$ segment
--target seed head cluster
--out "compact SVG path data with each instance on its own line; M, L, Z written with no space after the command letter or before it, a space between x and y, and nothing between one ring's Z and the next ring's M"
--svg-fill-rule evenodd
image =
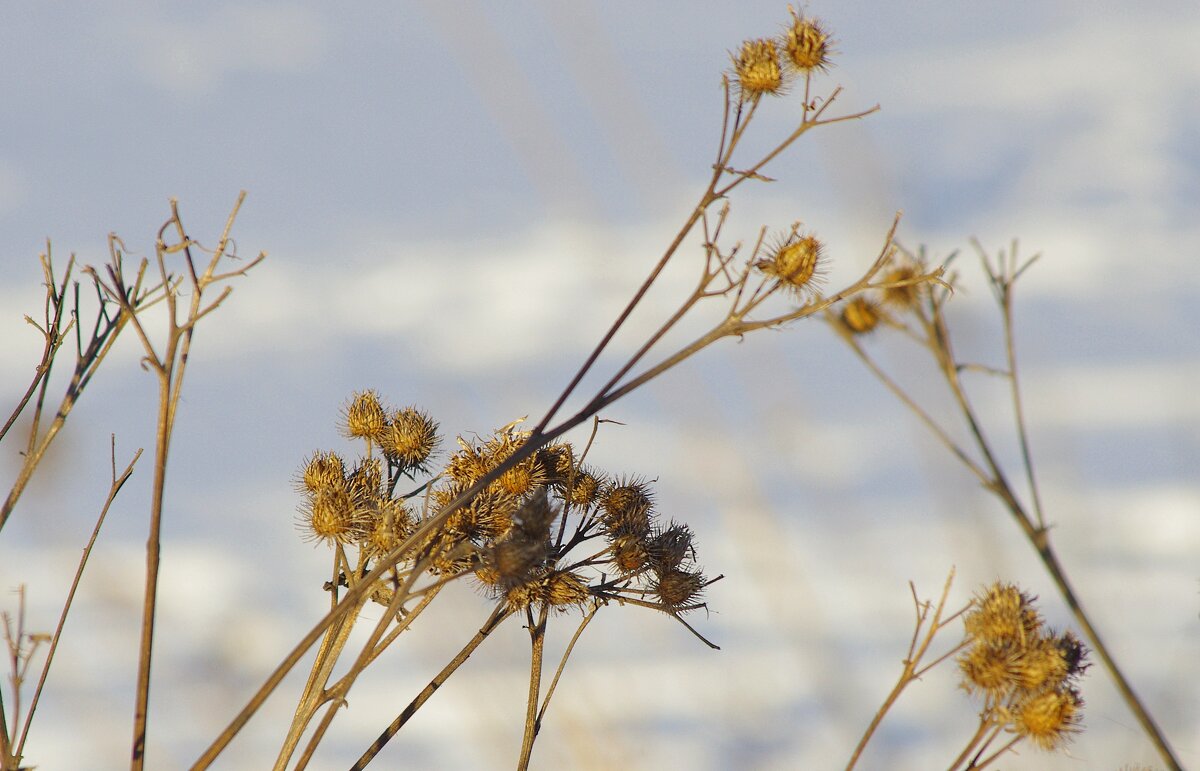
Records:
M366 454L353 464L332 450L313 453L298 474L297 487L303 496L299 521L306 537L359 556L359 569L342 573L347 585L368 572L372 561L399 550L405 563L444 577L470 575L482 590L517 611L533 606L564 610L590 602L628 601L677 614L703 607L701 596L709 581L696 564L692 530L682 523L659 524L651 484L640 477L612 477L583 463L571 443L554 443L527 453L530 434L514 422L485 438L458 439L458 449L447 457L438 475L417 493L397 494L398 481L429 472L430 461L439 442L438 424L418 408L385 408L376 391L356 392L343 412L341 430L348 438L365 440ZM432 529L421 525L451 505L455 508ZM487 475L490 483L461 503L464 494ZM370 596L386 603L387 591L382 586Z
M971 693L983 695L985 702L985 712L994 723L1046 750L1054 750L1064 745L1079 728L1083 705L1077 686L1078 679L1086 669L1087 650L1080 640L1070 632L1056 633L1046 628L1029 595L1009 584L995 583L975 597L972 609L963 618L970 645L958 658L962 686Z
M752 101L766 95L785 94L790 78L810 76L814 71L826 71L831 64L831 38L818 20L804 17L790 8L792 21L778 38L759 38L745 41L737 52L731 55L734 76L741 98L745 101Z
M875 330L882 324L903 328L906 317L918 317L927 312L929 303L933 298L930 291L933 285L949 286L942 278L940 270L930 271L922 256L915 256L902 252L895 252L870 289L853 297L842 306L838 319L845 330L854 335L865 335Z

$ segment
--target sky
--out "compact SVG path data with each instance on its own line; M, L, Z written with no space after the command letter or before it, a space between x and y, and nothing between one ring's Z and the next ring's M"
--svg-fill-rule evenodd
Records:
M482 433L548 407L669 241L703 190L720 131L722 73L742 39L776 33L788 19L785 3L593 3L365 2L335 11L320 3L50 3L7 10L0 36L0 392L12 404L26 388L41 344L22 316L41 314L39 252L98 265L117 232L134 258L148 256L174 196L194 238L213 244L240 190L248 194L233 231L240 255L268 254L196 335L171 462L150 760L163 768L189 764L320 614L329 556L297 535L294 473L313 449L343 448L335 422L351 392L376 387L393 405L419 404L440 420L447 440ZM881 108L865 119L812 131L768 170L776 182L741 188L731 202L731 242L803 222L827 243L827 287L849 281L876 256L897 210L900 242L940 260L961 249L962 288L953 301L959 348L996 363L998 322L969 241L1041 256L1019 285L1015 328L1034 454L1054 539L1088 609L1187 764L1200 765L1197 647L1200 642L1200 398L1199 312L1200 194L1200 13L1193 3L1016 2L997 6L921 0L903 4L809 4L836 37L836 66L818 84L842 113ZM594 450L597 465L656 479L662 515L691 522L707 572L724 575L695 625L723 648L711 652L665 616L608 608L576 651L534 757L547 768L840 768L890 685L913 629L909 581L930 598L955 565L958 601L997 577L1027 585L1059 628L1070 617L1028 546L1002 512L819 322L717 345L610 409ZM31 763L68 769L85 750L98 769L122 767L127 753L150 465L146 457L106 525L31 736ZM120 460L153 443L155 386L130 335L90 386L38 480L0 537L0 585L25 584L32 623L52 627L66 582L107 487L111 435ZM527 644L514 624L437 695L384 762L431 768L506 768L519 747ZM485 601L463 590L361 684L314 767L344 768L423 684L487 614ZM919 683L884 724L866 767L926 768L954 757L975 709L947 674ZM1023 752L1024 768L1112 768L1156 760L1097 666L1084 683L1087 728L1066 758ZM599 367L611 372L690 287L698 249L669 271ZM271 762L299 684L290 681L219 766L252 769ZM924 397L946 404L905 347L880 336L868 345ZM747 146L766 149L796 125L795 95L765 104ZM982 382L977 399L999 442L1011 442L1004 396ZM0 470L15 476L19 437L7 438Z

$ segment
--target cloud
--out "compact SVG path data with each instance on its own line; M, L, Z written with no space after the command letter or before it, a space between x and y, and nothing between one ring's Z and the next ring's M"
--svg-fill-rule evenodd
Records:
M205 15L195 20L153 17L124 21L125 33L136 52L139 74L149 83L180 96L189 96L211 90L226 78L237 74L259 72L287 74L305 71L321 60L328 46L327 26L317 12L304 8L279 4L227 5L205 11Z

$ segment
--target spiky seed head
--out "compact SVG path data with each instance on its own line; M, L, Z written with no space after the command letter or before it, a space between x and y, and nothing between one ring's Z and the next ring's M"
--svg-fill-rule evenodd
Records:
M344 487L346 483L345 466L343 459L336 452L318 452L305 462L299 482L300 491L314 494L327 489Z
M664 608L674 611L678 611L696 603L705 585L703 576L699 573L680 569L675 569L659 575L652 588L652 592L658 597Z
M498 486L510 494L520 496L525 495L549 483L550 477L542 458L535 454L504 472L496 482Z
M377 509L373 513L373 526L367 538L366 545L371 554L387 554L401 544L415 529L415 523L411 514L402 502L394 499L388 499L379 502Z
M996 582L975 598L974 607L964 618L964 626L968 634L980 641L994 643L1012 640L1023 646L1041 634L1042 621L1033 605L1034 597L1026 594L1013 585Z
M1067 667L1068 676L1073 677L1080 675L1091 665L1087 663L1088 649L1073 632L1067 631L1053 638Z
M569 476L567 482L569 489L564 497L574 506L585 507L591 506L596 500L601 488L601 481L593 472L581 468L575 471L573 477Z
M477 448L459 437L460 450L452 454L447 462L445 471L452 481L463 487L469 486L485 474L490 468L487 460Z
M382 483L383 477L381 464L378 458L368 458L362 460L347 479L348 488L357 505L364 507L375 505L382 495Z
M649 540L646 546L646 550L656 570L662 573L679 568L693 551L694 534L686 524L672 522L668 528L658 533Z
M649 566L650 556L642 538L631 535L625 535L615 539L612 546L612 563L616 568L618 572L625 576L631 576L642 572Z
M958 662L963 679L962 686L969 692L983 692L997 697L1010 692L1017 681L1018 663L1023 650L1010 640L994 644L978 643L973 645L959 657Z
M436 448L439 441L438 433L438 424L428 415L413 407L408 407L394 412L379 438L379 445L386 458L394 465L407 469L422 469Z
M786 29L781 43L785 53L784 60L790 70L805 76L815 70L824 71L830 66L831 46L832 40L817 19L803 17L790 8L793 18L792 24Z
M1023 700L1011 709L1012 730L1019 735L1028 739L1044 750L1054 750L1066 744L1080 729L1083 701L1078 692L1071 687L1044 691Z
M1027 646L1016 662L1014 674L1018 687L1030 692L1059 687L1065 681L1069 673L1068 664L1055 640L1048 638L1040 638Z
M853 334L866 334L874 330L878 325L881 319L880 309L876 303L862 295L858 295L848 301L844 306L840 317L844 326Z
M366 438L374 441L379 439L387 422L386 414L374 389L355 393L345 411L342 428L345 435L350 438Z
M767 259L756 262L754 266L761 271L778 279L780 286L802 297L814 291L821 275L820 268L824 246L813 234L801 235L795 233L782 239Z
M521 538L533 542L544 542L549 538L551 527L559 515L555 508L551 504L548 496L543 489L522 502L513 516L515 527Z
M892 284L882 290L883 300L887 304L900 309L906 309L913 308L919 302L928 279L924 278L919 266L912 262L902 262L895 266L884 275L883 284Z
M784 86L784 78L775 41L768 39L745 40L737 56L733 56L734 71L743 99L749 100L760 97L764 94L780 94Z
M528 582L532 573L545 560L546 552L545 543L534 543L519 539L508 539L495 544L486 553L483 565L495 571L495 579L491 583L507 587L511 587Z
M558 485L564 483L574 467L574 449L569 443L561 443L548 446L538 451L537 456L545 470L548 478L548 482Z
M329 488L316 493L308 503L304 511L304 522L312 539L333 543L348 544L358 541L362 535L362 518L349 491L345 489Z
M590 596L587 584L575 573L568 571L556 571L546 578L544 582L544 592L545 602L553 607L562 608L568 606L579 605L586 601Z
M645 482L635 479L625 479L607 488L600 496L600 505L603 513L602 520L611 538L626 535L644 537L650 533L651 525L651 514L653 503L649 488Z

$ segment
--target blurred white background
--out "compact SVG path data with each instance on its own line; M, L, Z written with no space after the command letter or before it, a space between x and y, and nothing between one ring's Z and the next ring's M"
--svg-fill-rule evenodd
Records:
M100 264L111 231L145 257L175 195L193 237L213 243L240 188L250 192L234 233L242 255L270 254L196 336L171 460L148 759L155 769L189 765L321 613L328 554L297 537L292 478L311 450L345 449L334 422L351 391L374 387L395 404L419 404L440 420L448 440L543 412L647 272L701 193L720 128L720 73L743 38L775 34L788 19L784 2L364 2L334 10L324 3L128 3L10 5L0 26L0 397L12 404L27 386L42 345L22 315L41 316L39 250ZM1017 328L1034 450L1055 541L1087 607L1186 764L1200 764L1200 333L1200 97L1200 10L1189 0L1134 4L1022 1L993 6L920 0L901 4L838 2L807 7L834 31L838 56L822 87L844 86L840 110L883 109L864 121L814 131L767 172L781 181L738 191L729 233L744 240L801 219L829 244L831 287L870 264L897 209L905 212L899 238L941 259L976 236L992 251L1019 237L1023 253L1044 255L1019 288ZM1029 547L1003 512L817 322L717 346L611 409L593 457L605 469L657 478L661 516L691 522L708 572L725 574L694 623L723 649L711 652L668 618L635 608L606 609L579 644L533 756L536 768L840 768L896 676L912 630L908 581L930 598L957 565L956 602L996 577L1030 588L1056 627L1070 618ZM87 392L42 473L0 538L0 607L15 609L17 584L27 585L30 625L48 630L107 486L110 434L116 434L118 463L149 450L102 533L30 740L28 761L43 769L122 768L128 755L156 390L130 334ZM516 623L499 630L380 757L381 768L509 768L520 746L528 638ZM314 767L345 768L484 620L488 605L465 589L414 630L353 693ZM877 735L863 768L944 768L970 733L976 712L947 669L909 690ZM1008 767L1094 769L1157 761L1098 666L1084 682L1087 728L1064 757L1025 751ZM281 739L298 685L294 677L228 751L219 768L267 768ZM970 271L955 303L961 348L996 362L999 329L980 275ZM601 366L614 366L690 282L691 250ZM765 148L798 120L798 97L765 104L754 141ZM869 345L920 384L907 353L881 337ZM988 391L979 401L1007 440L1005 401ZM1 454L6 480L19 468L15 435Z

